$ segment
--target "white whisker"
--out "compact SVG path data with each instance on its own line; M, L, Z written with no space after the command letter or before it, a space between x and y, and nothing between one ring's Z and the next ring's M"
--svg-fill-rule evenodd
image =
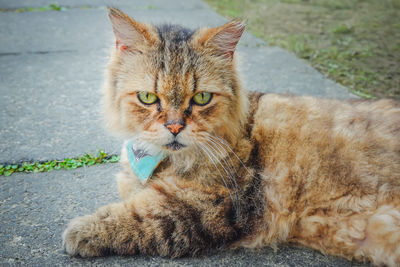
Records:
M226 183L225 179L224 179L222 174L215 162L213 158L212 159L209 153L211 153L205 149L205 147L200 146L200 147L210 160L219 173L226 188L227 188L231 199L235 206L235 202L229 189L229 188ZM205 143L200 143L203 144Z
M253 174L242 161L239 157L233 150L225 140L216 136L214 136L210 135L210 139L211 138L215 141L221 143L219 144L223 145L230 150L233 155L237 158L239 162L245 169L248 173L249 174L254 178L256 178Z
M234 200L231 194L231 199L237 213L238 214L240 214L240 207L239 203L238 188L235 180L232 176L224 166L215 154L211 151L210 152L211 147L210 144L206 143L203 142L204 147L202 147L203 150L208 152L208 154L213 156L214 160L223 168L230 183L234 190L235 199ZM225 185L228 189L230 189L227 185L225 180L214 161L213 162L214 166L217 168Z
M235 177L235 169L232 161L228 152L226 155L230 161L230 163L225 159L224 155L221 155L221 151L216 149L217 148L208 143L210 148L214 150L216 153L220 153L221 157L225 164L225 165L229 170L230 171L226 171L228 177L231 181L232 182L234 187L235 187L235 190L238 190L238 186ZM210 139L208 141L212 142L212 144L217 145L217 144ZM222 149L226 151L222 146L218 146Z
M216 146L217 146L221 149L217 151L224 150L226 152L226 156L229 161L229 164L227 161L225 158L225 156L223 159L230 168L231 172L234 173L236 171L234 167L234 164L229 153L226 150L226 149L217 142L213 140L210 138L207 140L209 141ZM223 156L222 154L221 157Z
M210 149L215 150L214 151L214 152L216 151L210 144L206 143L203 144L207 147L205 148L210 148L208 149L206 149L214 156L214 157L224 170L228 178L230 178L231 174L231 172L226 169L224 165L223 165L221 161L213 152L209 150Z

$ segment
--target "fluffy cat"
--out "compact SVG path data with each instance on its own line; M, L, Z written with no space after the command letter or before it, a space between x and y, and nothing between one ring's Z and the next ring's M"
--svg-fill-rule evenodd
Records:
M220 248L275 246L283 242L296 242L323 252L352 259L393 266L400 265L400 105L393 100L366 101L362 100L344 101L248 92L242 89L236 73L234 55L235 47L244 30L244 23L235 20L216 28L203 28L193 31L177 26L165 25L157 27L137 22L119 10L110 8L109 14L117 42L110 60L104 94L105 115L108 126L128 139L133 139L168 154L145 185L139 182L128 162L125 148L122 152L121 162L124 169L117 177L122 202L102 207L93 214L73 219L63 234L64 246L68 254L89 257L112 253L129 255L140 253L173 257L196 255L211 249Z

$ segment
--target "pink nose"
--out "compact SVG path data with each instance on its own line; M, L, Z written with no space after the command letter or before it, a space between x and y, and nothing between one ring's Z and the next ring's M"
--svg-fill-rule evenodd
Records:
M173 123L171 124L167 124L166 126L172 134L177 135L184 127L185 126L179 123Z

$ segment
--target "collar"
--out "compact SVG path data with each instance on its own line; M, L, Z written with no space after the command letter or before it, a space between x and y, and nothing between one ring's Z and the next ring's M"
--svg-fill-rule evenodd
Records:
M147 149L140 147L137 141L136 141L130 140L126 142L126 146L127 154L130 166L132 170L142 183L145 184L147 180L151 177L153 173L162 161L165 159L166 155L164 152L152 153Z

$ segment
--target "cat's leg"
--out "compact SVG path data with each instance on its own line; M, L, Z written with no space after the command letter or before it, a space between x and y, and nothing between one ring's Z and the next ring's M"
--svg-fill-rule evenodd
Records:
M296 232L292 241L297 241L305 245L319 250L326 253L343 256L351 260L352 258L362 261L370 260L374 265L400 266L400 206L383 205L373 211L357 212L359 213L351 212L347 214L335 214L328 211L322 211L310 216L301 219L297 226Z
M144 187L143 185L133 172L130 166L129 161L127 155L126 147L124 146L121 152L121 154L120 163L123 169L124 170L117 174L116 178L119 194L122 200L125 200L129 198L135 194L143 189Z
M63 235L63 242L67 253L84 257L97 256L113 253L130 255L137 253L175 257L186 255L194 255L205 250L222 246L231 242L238 236L235 228L227 218L231 210L229 195L224 189L215 189L195 190L192 185L177 186L158 183L152 183L146 188L125 202L109 205L101 208L94 214L76 218L71 221Z

